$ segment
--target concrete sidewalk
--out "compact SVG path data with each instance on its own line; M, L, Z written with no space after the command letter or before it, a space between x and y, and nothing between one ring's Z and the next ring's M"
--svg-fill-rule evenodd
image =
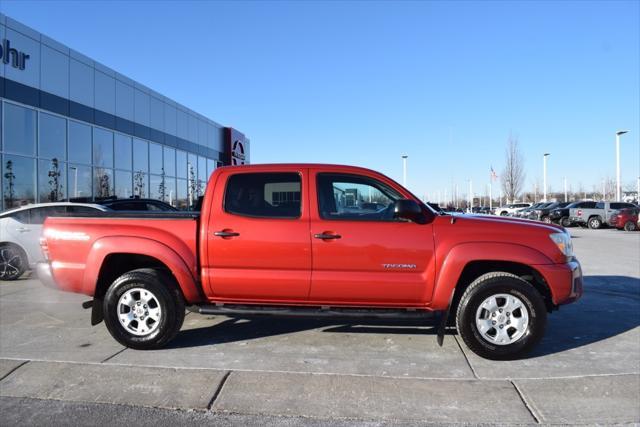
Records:
M1 359L0 364L0 396L139 406L153 408L211 411L224 414L309 417L316 419L346 419L366 421L406 421L448 423L498 423L505 424L558 423L627 423L640 421L640 409L637 398L640 387L640 376L636 374L545 379L509 380L385 378L370 376L244 371L226 371L211 369L184 369L81 363L25 361Z

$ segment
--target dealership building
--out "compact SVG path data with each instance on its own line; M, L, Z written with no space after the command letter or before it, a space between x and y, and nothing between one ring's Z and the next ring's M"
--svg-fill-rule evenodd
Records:
M2 210L31 203L70 200L86 201L112 197L124 198L135 197L160 199L182 209L190 208L203 192L210 173L220 165L249 163L249 142L241 132L229 127L224 127L137 82L0 13L0 125L1 189Z

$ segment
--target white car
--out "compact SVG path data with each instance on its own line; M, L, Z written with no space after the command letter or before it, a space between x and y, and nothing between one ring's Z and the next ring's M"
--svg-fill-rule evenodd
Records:
M515 203L509 204L504 206L498 207L494 209L494 214L501 216L509 216L517 211L531 206L531 203Z
M34 267L36 263L44 259L39 242L44 220L49 216L64 216L72 214L97 212L102 211L110 211L109 208L96 204L73 203L67 202L54 202L28 205L0 213L0 280L16 280L28 269Z

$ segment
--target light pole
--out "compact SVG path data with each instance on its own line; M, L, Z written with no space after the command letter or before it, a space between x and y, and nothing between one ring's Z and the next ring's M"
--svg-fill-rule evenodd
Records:
M615 201L620 201L621 197L621 190L620 167L620 136L629 132L626 130L616 131L616 197Z
M73 166L69 166L70 169L74 170L74 197L76 198L78 197L77 184L77 171L78 173L77 167Z
M547 202L547 157L550 156L550 153L545 153L543 156L543 202Z
M568 201L567 186L567 180L565 176L564 179L564 202L566 203Z
M468 212L472 214L473 200L472 181L470 178L469 181L469 186L468 205Z
M403 163L403 185L406 189L407 183L407 161L408 155L402 155Z

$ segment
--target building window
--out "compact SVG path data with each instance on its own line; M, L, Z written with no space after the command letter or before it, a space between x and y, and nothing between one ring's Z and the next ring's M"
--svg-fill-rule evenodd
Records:
M115 167L120 169L131 170L132 168L132 138L128 136L122 134L116 133L114 140L115 162Z
M187 178L188 169L187 168L187 153L183 151L177 150L176 155L176 176L179 178Z
M69 121L68 136L68 160L74 163L91 164L92 152L92 136L91 127L87 125L73 121Z
M172 177L167 177L165 180L165 196L164 201L175 207L177 206L176 200L177 196L176 191L176 179Z
M8 209L24 205L35 202L35 159L20 156L4 155L2 160L3 164L2 175L4 205L4 209Z
M142 171L135 171L133 177L133 194L135 197L146 198L149 193L149 179L148 174Z
M166 181L164 176L158 175L150 175L149 181L150 187L150 198L160 200L164 200L166 196Z
M178 179L177 181L176 198L175 205L178 209L182 210L186 210L189 208L188 199L188 189L187 180L183 179Z
M91 200L92 196L92 171L91 167L78 164L68 164L68 189L69 187L68 195L70 200L85 201Z
M66 155L67 126L66 119L44 113L40 113L39 130L39 139L38 143L39 147L38 153L40 158L56 159L59 161L66 161Z
M132 173L128 171L115 170L115 195L119 198L127 198L131 197L133 193L132 186Z
M161 145L153 143L149 143L149 170L151 174L156 174L160 175L163 174L163 149Z
M176 160L175 162L176 154L176 150L168 147L164 147L164 171L167 176L176 177Z
M93 181L94 187L93 194L96 199L102 199L110 197L114 195L114 189L113 170L111 169L100 167L93 167Z
M98 166L104 168L113 168L113 132L98 128L93 128L93 162L94 166Z
M38 202L53 202L62 201L67 198L67 189L66 180L67 174L66 167L66 163L55 158L51 160L38 160Z
M32 156L35 154L36 134L36 111L8 103L4 103L4 123L3 148L5 152Z

